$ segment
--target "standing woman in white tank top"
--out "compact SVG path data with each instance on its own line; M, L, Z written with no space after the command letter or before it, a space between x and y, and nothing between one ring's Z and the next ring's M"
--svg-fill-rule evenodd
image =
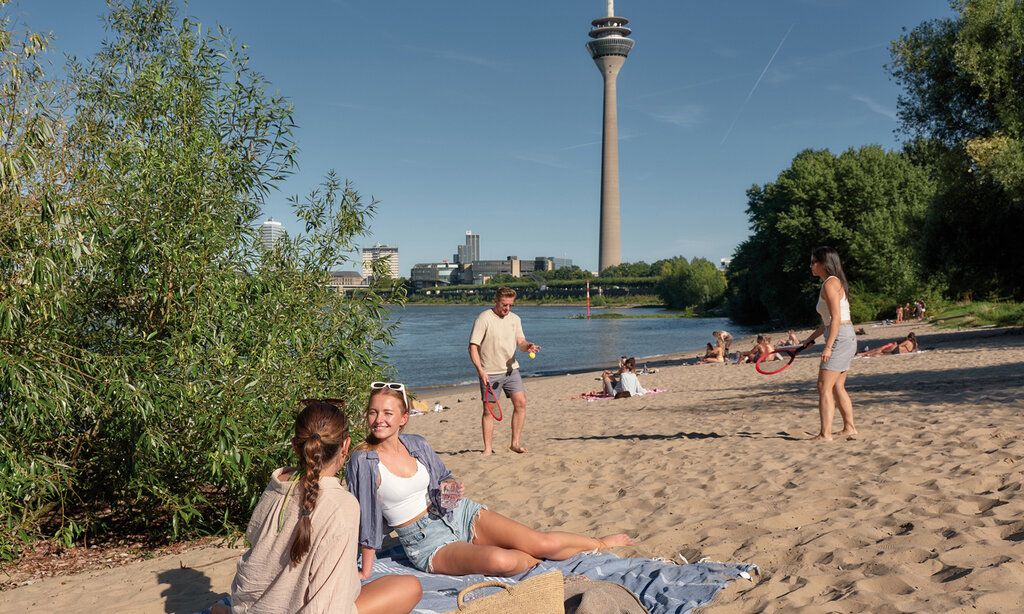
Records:
M817 382L819 397L820 430L814 439L822 441L833 441L832 424L837 404L844 424L840 436L851 437L858 434L854 424L852 402L845 388L848 371L857 348L855 333L850 316L848 285L838 253L832 247L818 247L812 251L810 265L812 274L823 281L816 309L821 317L822 323L805 341L812 342L823 333L826 337Z

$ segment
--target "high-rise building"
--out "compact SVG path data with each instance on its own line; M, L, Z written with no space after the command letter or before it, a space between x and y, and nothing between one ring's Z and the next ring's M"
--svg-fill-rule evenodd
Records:
M454 262L458 264L469 264L480 259L480 234L473 234L471 230L467 230L465 236L465 243L457 246L457 251L454 257Z
M386 259L388 263L389 274L393 278L399 278L399 251L397 247L378 244L371 247L362 248L362 257L363 261L362 272L363 277L370 278L373 276L373 269L375 261Z
M603 78L604 92L601 191L599 255L599 270L621 264L621 238L616 83L618 74L635 42L628 38L632 30L626 26L629 20L614 15L614 0L607 0L607 16L592 21L592 28L588 35L593 39L586 45Z
M471 230L467 230L465 234L465 255L469 263L480 260L480 234L473 234Z
M260 226L259 235L259 241L262 248L268 251L273 249L278 240L285 236L286 232L282 224L271 217Z

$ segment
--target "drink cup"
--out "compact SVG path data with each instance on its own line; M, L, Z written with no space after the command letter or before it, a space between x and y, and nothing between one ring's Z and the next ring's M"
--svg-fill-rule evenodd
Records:
M461 483L453 480L443 482L440 486L441 494L440 500L441 506L448 510L453 509L457 506L458 502L461 498Z

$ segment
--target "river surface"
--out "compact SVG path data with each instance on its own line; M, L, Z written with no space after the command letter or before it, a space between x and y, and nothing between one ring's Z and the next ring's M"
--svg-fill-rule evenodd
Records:
M748 328L734 325L727 318L661 318L575 319L571 316L583 314L583 307L520 306L513 309L520 316L527 339L542 346L535 360L530 360L525 353L518 352L522 376L559 374L586 369L613 368L621 355L642 357L696 350L713 341L711 331L726 328L736 337L749 334ZM397 371L397 379L415 387L471 383L476 381L475 371L468 357L468 340L474 320L486 307L478 305L411 305L391 309L390 320L398 323L394 345L385 349L385 353ZM669 313L659 308L595 309L594 314L614 312L630 315Z

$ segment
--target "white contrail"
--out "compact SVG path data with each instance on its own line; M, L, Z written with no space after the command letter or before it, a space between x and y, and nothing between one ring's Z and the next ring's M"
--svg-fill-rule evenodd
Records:
M733 120L727 132L721 141L720 146L724 144L730 135L736 124L746 105L749 101L781 48L795 26L795 22L782 38L780 42L763 69L747 96Z

